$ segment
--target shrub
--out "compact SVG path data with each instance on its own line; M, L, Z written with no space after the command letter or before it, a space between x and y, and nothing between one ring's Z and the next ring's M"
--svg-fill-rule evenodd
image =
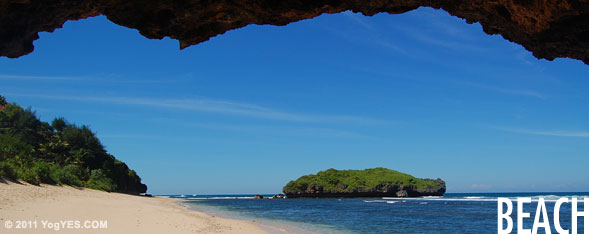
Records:
M57 179L56 174L57 166L56 168L55 164L42 161L37 161L33 163L33 167L32 170L38 175L40 183L53 184L57 184L59 180Z
M3 161L1 162L0 163L0 177L2 178L6 178L12 180L14 180L18 178L18 176L16 172L15 166L11 163L7 161Z
M68 165L58 169L55 172L55 176L60 184L63 184L77 186L82 186L82 183L79 178L80 178L81 170L78 166L74 165Z
M27 182L34 185L38 185L42 182L41 181L38 175L33 169L24 167L26 168L22 168L19 170L18 177Z
M94 189L107 191L110 192L114 191L116 189L116 185L114 185L111 179L106 176L102 169L97 169L91 171L90 179L86 182L86 187Z

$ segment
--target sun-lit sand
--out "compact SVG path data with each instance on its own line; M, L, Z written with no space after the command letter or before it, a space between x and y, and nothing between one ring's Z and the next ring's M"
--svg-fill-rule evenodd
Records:
M1 182L0 187L0 233L122 233L126 234L137 233L171 234L194 233L268 233L258 226L244 221L221 218L190 210L177 204L175 200L169 198L153 197L143 197L85 189L79 189L67 186L56 186L48 185L34 186L26 183L20 184L9 182ZM63 221L79 221L80 226L84 226L87 221L102 221L107 220L107 227L102 229L61 229L57 231L43 228L43 221L47 221L47 227L52 223ZM37 228L16 229L17 222L32 224L36 221ZM7 222L12 223L10 230L5 226ZM86 224L98 226L97 222Z

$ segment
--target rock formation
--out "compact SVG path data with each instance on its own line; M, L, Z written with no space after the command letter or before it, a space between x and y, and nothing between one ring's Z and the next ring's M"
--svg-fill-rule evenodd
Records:
M312 175L303 176L294 181L289 182L283 189L287 198L327 198L350 197L409 197L432 196L442 196L446 190L445 182L439 178L435 180L429 179L420 179L413 176L384 168L373 168L375 169L357 170L339 170L331 169Z
M480 22L486 34L500 34L506 39L522 45L537 57L552 60L558 57L569 57L589 63L589 0L396 0L317 0L313 1L293 0L274 1L270 0L249 0L239 1L221 0L215 1L193 0L104 0L100 1L88 0L0 0L0 56L14 58L33 52L33 41L39 38L38 33L44 31L51 32L69 20L77 20L102 14L115 23L127 27L136 29L147 38L158 39L168 37L179 40L181 48L200 43L224 32L251 24L285 25L299 20L312 18L325 13L335 13L350 10L369 16L379 13L399 14L422 7L430 7L444 10L455 16L465 19L467 23Z

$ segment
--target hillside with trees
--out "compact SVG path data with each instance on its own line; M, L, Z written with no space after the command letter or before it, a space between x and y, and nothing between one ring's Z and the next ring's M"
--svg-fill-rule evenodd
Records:
M0 95L0 178L14 181L21 180L36 185L43 183L69 185L113 192L119 192L137 194L146 192L147 186L141 183L141 178L123 162L116 159L113 155L109 154L91 129L84 125L80 126L70 123L62 118L56 118L50 123L41 121L30 108L25 109L14 103L8 103L4 97Z

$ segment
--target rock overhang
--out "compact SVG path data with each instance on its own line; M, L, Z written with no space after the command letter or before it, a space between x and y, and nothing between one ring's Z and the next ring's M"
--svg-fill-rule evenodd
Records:
M289 23L312 18L327 13L337 13L349 10L371 16L380 13L399 14L422 7L430 7L447 11L451 15L465 19L467 23L480 23L487 34L501 34L505 39L519 44L533 53L534 57L552 60L559 57L573 58L589 64L589 0L499 0L493 1L471 0L466 1L450 0L313 0L286 0L278 1L264 0L236 1L222 0L214 1L192 0L106 0L102 1L86 0L1 0L0 5L0 56L15 58L31 53L34 49L33 41L39 39L38 32L51 32L69 20L77 20L99 15L104 15L114 23L127 27L137 29L143 36L153 39L168 37L178 40L181 48L200 43L227 31L253 24L285 25Z

